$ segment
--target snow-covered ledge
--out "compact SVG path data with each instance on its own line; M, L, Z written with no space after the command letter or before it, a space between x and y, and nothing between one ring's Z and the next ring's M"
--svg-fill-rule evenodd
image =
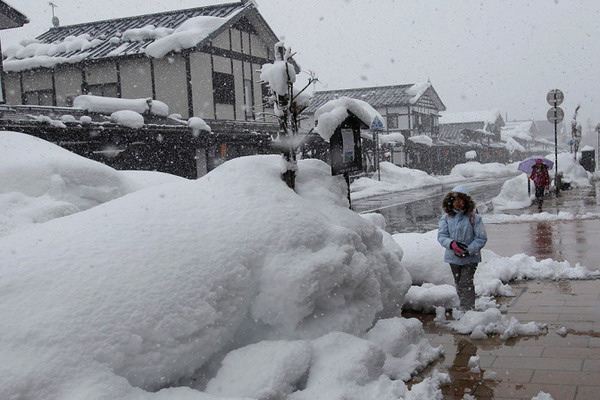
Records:
M141 114L148 113L165 117L169 115L169 106L163 102L149 98L133 99L127 99L87 95L81 95L74 98L73 107L93 112L112 113L125 110L134 111Z

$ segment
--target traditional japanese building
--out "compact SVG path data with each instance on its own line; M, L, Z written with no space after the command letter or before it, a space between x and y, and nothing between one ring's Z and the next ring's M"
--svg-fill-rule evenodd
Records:
M192 146L202 146L186 152L195 156L187 161L208 160L206 170L220 161L236 156L265 151L265 140L278 130L275 121L265 117L270 111L264 100L265 90L256 73L263 65L274 60L274 46L279 40L251 0L66 26L57 26L42 34L32 43L4 54L4 73L7 105L11 106L0 119L2 130L35 125L18 116L19 112L33 116L28 120L50 113L68 115L79 111L68 111L77 95L91 95L127 99L144 99L157 100L168 105L171 119L185 122L192 117L202 118L212 129L211 140L197 140ZM37 127L27 128L27 133L36 134L41 127L54 133L45 138L56 143L75 140L97 142L85 136L86 129L77 129L82 136L73 138L74 127L58 128L40 123ZM152 123L152 134L147 139L173 134L174 126L183 134L192 132L188 126L164 119L160 124ZM120 157L126 157L128 149L134 142L139 149L139 137L126 130L119 134ZM39 106L63 108L57 113ZM86 154L102 150L88 147ZM171 126L164 133L158 126ZM185 166L184 171L202 170ZM206 156L197 158L198 150ZM188 172L179 175L191 177Z

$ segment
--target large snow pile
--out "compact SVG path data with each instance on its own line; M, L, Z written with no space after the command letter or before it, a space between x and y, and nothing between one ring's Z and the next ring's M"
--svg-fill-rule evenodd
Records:
M2 139L0 146L0 237L35 223L39 223L87 209L117 198L136 190L143 186L119 172L103 164L84 158L43 140L21 133L2 131L0 135Z
M570 183L572 188L589 187L591 186L590 180L592 175L586 171L574 158L572 154L566 153L558 153L558 171L563 173L563 182L567 182ZM554 154L550 154L545 157L555 162ZM551 176L554 177L554 169L550 171Z
M356 199L368 197L390 192L405 190L427 186L443 184L441 180L435 177L429 175L424 171L397 166L389 162L380 162L380 169L373 174L373 179L362 177L352 182L351 187L352 198ZM376 180L380 177L381 180Z
M397 244L387 249L381 229L348 209L344 184L330 176L329 166L317 160L300 161L296 194L280 180L280 156L253 156L229 161L197 181L179 181L147 188L87 210L0 238L0 318L5 322L0 340L0 397L36 399L98 398L115 399L214 399L211 395L186 387L174 387L195 381L201 390L211 376L206 390L222 395L235 375L252 365L253 375L240 375L231 395L255 398L338 399L392 398L399 399L442 398L438 386L446 378L439 374L408 390L402 380L438 357L441 351L421 342L418 323L398 318L376 322L377 316L397 314L412 280L400 264ZM39 178L21 181L20 192L37 191L47 183ZM80 175L67 172L68 156L61 160L55 155L55 163L63 167L60 177ZM26 172L37 167L15 161L8 165ZM45 179L52 181L55 169Z
M504 182L500 192L492 201L495 210L500 210L524 208L529 207L532 203L532 198L535 193L533 182L529 182L530 187L528 190L528 179L526 173L521 173L521 174Z
M455 165L451 170L450 175L459 175L465 178L484 177L498 177L514 175L519 173L513 163L508 165L497 163L485 163L483 164L476 161L471 161L464 163Z

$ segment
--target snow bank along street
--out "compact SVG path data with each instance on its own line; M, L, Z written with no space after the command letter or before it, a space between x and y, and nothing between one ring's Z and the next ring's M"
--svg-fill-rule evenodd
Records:
M4 132L0 149L0 318L5 322L0 340L0 399L72 399L443 399L442 387L452 381L449 373L435 372L417 383L410 379L444 356L444 345L432 345L419 319L401 317L402 310L429 313L442 330L463 335L471 340L508 339L548 334L553 328L545 322L523 322L502 312L498 298L517 294L507 282L531 279L586 279L600 276L600 271L567 261L539 260L521 253L504 258L487 249L476 275L477 311L448 314L458 301L435 231L391 235L385 232L385 221L380 214L359 215L348 209L345 181L331 176L329 165L317 160L301 160L295 193L280 180L280 156L252 156L230 160L195 182L158 173L121 172L80 157L41 140L15 132ZM433 177L424 177L413 184L426 185Z

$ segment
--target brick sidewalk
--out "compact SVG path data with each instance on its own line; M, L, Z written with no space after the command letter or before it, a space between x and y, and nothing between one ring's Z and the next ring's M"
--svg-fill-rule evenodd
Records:
M522 324L531 321L548 323L547 333L537 337L521 336L504 341L498 338L482 340L471 340L468 335L460 335L436 326L432 321L434 315L412 314L404 317L416 317L423 321L426 335L434 346L442 345L445 349L445 356L414 379L418 381L429 375L434 368L450 374L452 381L451 385L442 388L446 400L460 400L467 393L479 400L531 399L541 391L551 394L555 400L600 400L600 280L584 281L558 281L544 282L530 281L511 284L517 294L516 298L507 298L507 315L516 317ZM467 367L469 358L474 355L480 356L481 373L471 373ZM494 379L484 379L484 372L496 374ZM566 328L566 334L561 335L556 332L562 327Z

